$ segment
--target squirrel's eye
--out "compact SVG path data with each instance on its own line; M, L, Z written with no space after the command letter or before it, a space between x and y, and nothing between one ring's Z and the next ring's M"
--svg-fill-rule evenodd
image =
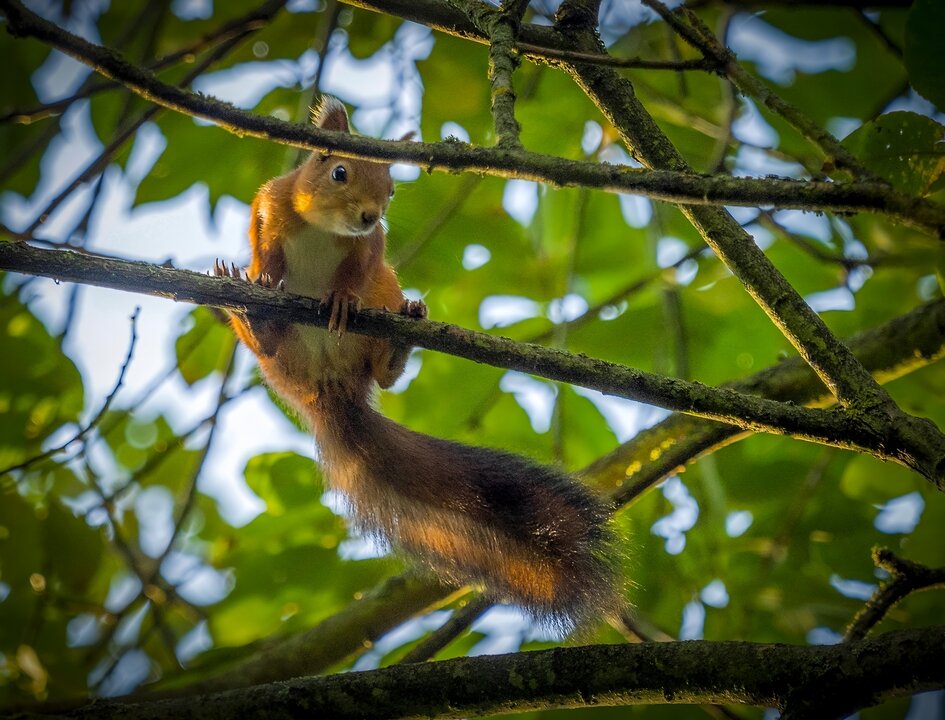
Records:
M389 196L392 198L394 196L395 192L395 191L394 187L391 187Z
M341 182L345 182L347 179L347 171L344 165L338 165L333 169L331 173L331 177L334 181Z

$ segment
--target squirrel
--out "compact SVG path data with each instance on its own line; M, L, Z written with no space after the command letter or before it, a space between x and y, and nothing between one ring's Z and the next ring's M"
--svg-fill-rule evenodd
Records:
M388 164L344 157L317 150L296 170L263 184L252 202L250 219L251 263L245 272L216 260L213 273L316 299L330 316L327 329L231 313L231 325L240 339L255 354L267 384L300 414L314 433L327 486L345 495L357 529L413 556L452 583L481 585L491 599L517 604L537 620L567 632L604 616L616 616L622 604L619 594L610 509L582 485L563 472L510 453L466 445L416 433L384 417L371 405L376 385L388 389L403 372L411 348L383 338L345 333L349 309L378 308L423 319L427 313L424 303L405 299L394 270L385 260L385 232L380 222L395 191ZM312 114L317 128L350 133L347 110L340 101L326 95Z

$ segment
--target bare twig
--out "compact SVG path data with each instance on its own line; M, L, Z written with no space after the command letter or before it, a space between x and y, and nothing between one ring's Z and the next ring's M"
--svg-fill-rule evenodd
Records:
M299 104L296 114L297 119L302 122L307 121L312 113L312 109L317 107L332 35L337 28L341 10L341 6L338 0L327 0L323 11L325 16L320 25L314 43L317 54L317 66L309 95L300 94ZM291 160L288 164L287 171L301 163L304 158L305 152L302 148L292 148L289 153Z
M619 58L604 54L580 52L536 45L522 42L518 42L514 45L519 51L526 55L550 59L604 65L624 69L657 70L678 72L693 71L716 72L719 65L711 58L662 60L635 57L627 58Z
M482 615L494 603L484 596L480 595L471 599L462 607L456 610L447 622L414 647L400 660L400 664L420 663L433 659L437 653L458 637Z
M141 126L161 112L161 106L155 105L142 112L134 119L126 123L115 135L105 148L64 188L46 206L20 235L22 237L30 236L79 187L101 173L114 155L135 133ZM250 34L261 27L258 18L264 15L273 16L288 0L267 0L263 7L250 14L254 22L241 24L241 31L231 36L214 49L184 77L179 87L186 88L201 74L235 48Z

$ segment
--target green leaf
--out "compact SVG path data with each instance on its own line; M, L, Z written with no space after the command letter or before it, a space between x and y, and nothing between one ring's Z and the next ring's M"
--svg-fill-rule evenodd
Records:
M942 29L945 25L945 5L939 0L915 0L910 8L906 25L904 58L911 85L922 95L935 104L939 110L945 109L945 77L942 70L945 65L945 45L942 41Z
M215 312L205 307L198 306L183 320L189 328L178 337L175 346L178 362L178 369L186 384L191 385L215 372L224 372L231 360L236 340L234 334L227 325L223 323Z
M787 8L773 9L765 13L760 20L794 37L811 42L852 43L852 65L837 67L832 64L811 73L796 70L794 78L774 88L779 95L801 109L806 116L822 127L827 126L835 117L869 119L876 115L876 99L895 97L905 79L900 59L866 23L851 22L846 8L818 7L808 13L799 13ZM798 52L816 53L819 49L815 46L807 48L798 48ZM780 134L785 126L779 123L778 128ZM792 144L790 151L794 151L797 146Z
M488 49L484 46L445 35L436 35L433 49L428 58L417 63L425 90L425 98L435 98L434 102L425 103L421 129L424 141L439 141L444 123L449 122L457 123L467 131L473 144L481 144L492 135L493 127L489 107L489 92L487 80Z
M899 190L916 195L928 194L935 182L945 173L945 127L930 118L910 112L893 112L879 117L876 121L867 123L844 140L843 144L858 156L866 166L889 181Z
M87 590L97 571L104 553L101 530L91 528L83 518L76 516L57 502L52 502L49 506L48 515L43 522L47 565L51 570L48 582L62 587L52 587L55 591L73 596L79 596Z
M156 122L169 142L147 177L142 180L137 189L135 199L136 204L165 200L180 195L196 184L205 185L209 194L211 214L224 193L248 203L263 183L282 173L285 150L274 144L249 137L239 138L218 128L201 126L188 116L176 113L163 113ZM280 88L267 95L253 111L262 114L278 114L284 119L293 118L297 103L297 94Z
M45 439L64 424L77 422L83 406L83 389L79 373L72 361L60 351L58 342L32 313L13 296L0 296L0 468L6 468L38 454Z
M267 513L274 516L282 516L291 510L297 512L300 508L317 505L319 492L316 482L316 470L312 460L297 454L285 452L260 455L250 459L246 467L245 475L248 486L267 504Z
M3 189L28 197L34 193L40 176L40 162L51 139L58 133L57 121L51 117L22 123L14 117L0 124L0 174L3 178ZM0 100L0 115L33 110L40 104L30 80L32 75L50 53L48 46L31 39L18 39L3 31L0 35L0 54L3 58L6 69L3 94Z
M872 457L861 455L852 459L842 476L841 487L844 494L853 499L876 505L882 504L893 498L921 489L922 479L915 473L901 466L891 463L885 464Z
M353 20L347 31L348 49L355 58L361 60L370 58L393 38L403 21L395 16L380 13L355 10L353 14Z

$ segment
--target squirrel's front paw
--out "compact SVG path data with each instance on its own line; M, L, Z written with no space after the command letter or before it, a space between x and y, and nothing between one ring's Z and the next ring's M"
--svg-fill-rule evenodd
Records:
M215 258L213 266L213 275L219 277L226 277L237 280L241 280L245 279L240 268L231 262L228 268L226 262Z
M322 308L330 308L330 315L327 328L329 332L336 332L340 338L346 331L349 310L353 307L355 311L360 311L362 307L362 301L360 297L349 290L329 290L320 302Z
M426 319L428 315L428 309L424 302L419 300L415 301L413 300L405 299L405 300L399 311L402 315L413 318L420 319Z

